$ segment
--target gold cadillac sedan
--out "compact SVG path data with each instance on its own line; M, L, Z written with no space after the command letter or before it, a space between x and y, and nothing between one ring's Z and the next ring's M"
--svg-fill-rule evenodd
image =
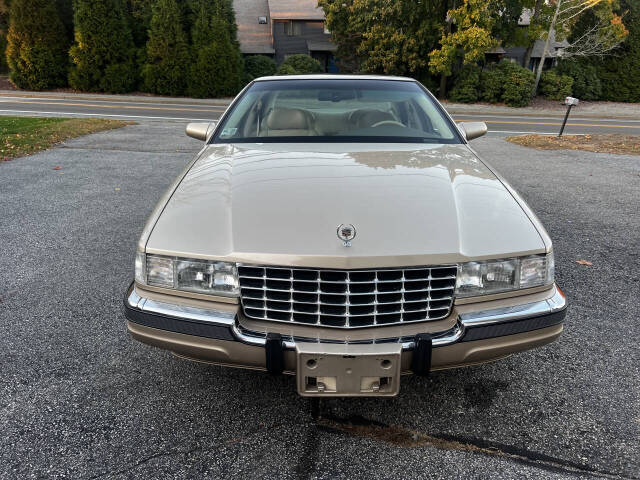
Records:
M245 87L217 123L187 125L187 134L206 143L166 192L146 224L136 250L135 279L124 296L129 333L139 341L171 351L184 358L222 365L296 375L298 392L304 396L390 396L398 394L402 375L484 363L552 342L562 333L566 299L554 280L554 260L551 239L533 212L507 182L469 147L468 141L487 132L485 123L455 123L439 103L420 83L408 78L365 76L313 76L261 77Z

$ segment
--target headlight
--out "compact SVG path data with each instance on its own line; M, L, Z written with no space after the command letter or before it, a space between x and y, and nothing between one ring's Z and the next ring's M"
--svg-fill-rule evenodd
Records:
M459 265L456 286L456 296L463 297L491 294L551 284L554 280L554 267L553 252L546 255L538 255L480 262L470 262Z
M136 281L147 285L221 296L239 296L239 286L237 268L234 263L183 258L155 255L145 255L139 252L136 257Z

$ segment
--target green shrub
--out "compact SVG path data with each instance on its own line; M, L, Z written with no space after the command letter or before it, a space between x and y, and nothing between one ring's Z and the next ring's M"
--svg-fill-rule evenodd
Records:
M566 97L572 95L573 78L566 75L560 75L553 70L549 70L542 73L539 88L539 92L546 98L552 100L562 100Z
M464 66L455 80L454 85L450 93L450 100L456 102L473 103L479 100L479 93L481 70L478 66L472 65Z
M135 50L124 0L74 0L74 11L75 42L69 53L72 63L69 75L69 83L74 89L86 91L99 91L121 93L133 90L138 84L138 71L136 67Z
M529 70L519 66L512 62L501 62L500 66L503 70L504 74L504 86L502 96L502 100L506 105L516 107L521 107L529 105L533 96L535 84L535 74Z
M252 80L264 76L270 76L276 74L276 65L273 59L264 55L252 55L245 58L244 64L245 68L245 77L247 83Z
M10 18L7 39L6 56L11 79L18 87L33 90L40 90L58 87L66 84L67 51L68 47L66 32L57 10L54 0L13 0L10 9Z
M277 73L279 75L302 74L324 73L324 69L319 62L308 55L304 54L295 54L290 56L279 66Z
M602 94L602 86L600 78L598 76L598 71L596 67L584 61L572 60L562 60L556 69L559 74L570 76L573 80L573 84L572 91L574 96L582 100L599 100Z
M241 86L243 75L243 66L242 57L237 43L232 40L230 28L222 18L212 16L210 9L202 6L194 24L192 36L193 42L193 57L188 80L188 93L195 97L210 97L233 96L238 92Z
M480 77L480 99L492 103L503 102L509 106L520 107L528 105L531 100L535 83L535 78L534 73L513 62L504 59L501 63L488 66L482 73Z
M287 64L283 64L278 68L277 73L277 75L295 75L299 74L299 72L295 70L293 66Z
M176 0L158 0L153 9L153 14L147 47L146 62L142 69L143 87L145 91L162 95L183 95L186 88L186 81L189 62L189 50L185 33L182 28L182 17L179 5Z
M492 66L482 71L480 78L480 83L479 87L481 100L491 103L497 103L501 101L502 97L504 82L504 74L502 70Z

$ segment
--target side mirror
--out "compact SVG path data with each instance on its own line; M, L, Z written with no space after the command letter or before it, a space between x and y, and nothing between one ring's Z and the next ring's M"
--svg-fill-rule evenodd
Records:
M487 133L488 129L484 122L462 122L457 125L468 141L482 136Z
M206 141L209 137L215 128L216 122L209 122L205 123L189 123L186 127L186 134L191 137L199 140Z

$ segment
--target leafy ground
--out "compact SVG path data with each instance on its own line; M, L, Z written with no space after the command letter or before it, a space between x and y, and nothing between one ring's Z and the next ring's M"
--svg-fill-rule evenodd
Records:
M68 139L91 133L118 128L135 123L123 121L92 118L88 119L80 118L49 118L27 117L0 117L0 161L31 154L43 150Z
M545 135L532 134L521 136L507 137L506 140L513 143L527 147L545 150L582 150L599 153L627 154L632 155L640 155L640 136L612 134L565 135L561 137Z

